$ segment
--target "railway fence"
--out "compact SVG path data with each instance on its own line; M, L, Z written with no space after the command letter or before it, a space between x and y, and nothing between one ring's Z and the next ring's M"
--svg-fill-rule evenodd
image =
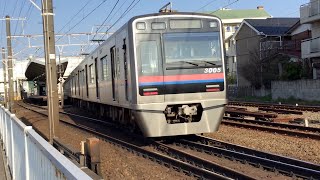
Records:
M93 179L89 176L74 164L60 153L52 146L33 130L31 126L27 126L20 121L17 117L2 106L0 108L0 140L4 149L6 159L5 163L9 168L12 179L53 179Z

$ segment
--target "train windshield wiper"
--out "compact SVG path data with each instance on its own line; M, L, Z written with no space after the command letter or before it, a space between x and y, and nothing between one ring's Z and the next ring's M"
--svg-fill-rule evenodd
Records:
M195 66L199 66L199 65L193 62L185 61L181 61L183 60L180 61L176 61L168 63L166 64L179 63L183 63L181 64L185 63L183 64L189 64Z
M202 62L213 65L218 65L214 63L209 61L201 60L203 61L199 61Z

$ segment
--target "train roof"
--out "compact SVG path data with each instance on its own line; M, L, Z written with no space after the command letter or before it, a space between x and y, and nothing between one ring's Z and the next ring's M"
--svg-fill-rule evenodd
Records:
M221 19L217 16L210 14L199 13L191 12L162 12L158 13L154 13L142 15L135 16L133 17L128 21L129 23L132 22L137 19L147 17L156 16L173 15L193 15L202 16L215 17L219 19L219 20Z
M122 29L129 24L131 24L134 20L147 17L161 16L170 15L194 15L201 16L214 17L220 20L220 18L214 15L210 14L199 13L191 12L161 12L159 13L155 13L140 15L132 17L132 18L125 23L111 35L108 39L113 38L117 33L118 32ZM93 54L97 52L99 48L98 47L102 46L107 43L107 40L106 40L102 43L88 55L82 60L84 60L91 57ZM82 63L81 61L80 65Z

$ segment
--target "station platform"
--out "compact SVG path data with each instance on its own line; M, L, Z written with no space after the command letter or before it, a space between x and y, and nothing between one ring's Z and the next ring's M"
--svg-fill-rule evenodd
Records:
M8 180L12 179L6 176L6 175L8 171L7 172L7 168L5 168L4 157L4 153L1 143L0 144L0 180Z

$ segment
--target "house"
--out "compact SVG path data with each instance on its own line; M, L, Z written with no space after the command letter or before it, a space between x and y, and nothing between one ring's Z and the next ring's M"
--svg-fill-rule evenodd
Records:
M319 8L320 0L310 0L310 2L306 4L301 5L300 10L300 20L302 24L310 25L311 27L311 38L308 39L302 42L301 46L302 52L302 58L311 65L311 67L313 71L313 79L320 79L320 10Z
M217 16L218 17L222 20L224 33L224 37L225 45L227 60L227 66L228 74L232 74L235 73L236 69L235 64L235 58L234 60L235 53L234 49L230 48L230 40L233 35L237 30L244 19L264 19L272 17L265 11L263 6L259 6L255 9L228 9L226 8L220 9L216 11L210 12L206 12L206 13Z
M299 18L268 18L266 19L245 19L241 24L239 28L233 36L232 38L235 43L236 58L237 80L237 86L251 86L253 81L261 81L262 68L260 64L265 58L269 58L280 53L282 49L291 43L291 35L287 33L292 27L298 23ZM250 80L247 78L252 78Z

